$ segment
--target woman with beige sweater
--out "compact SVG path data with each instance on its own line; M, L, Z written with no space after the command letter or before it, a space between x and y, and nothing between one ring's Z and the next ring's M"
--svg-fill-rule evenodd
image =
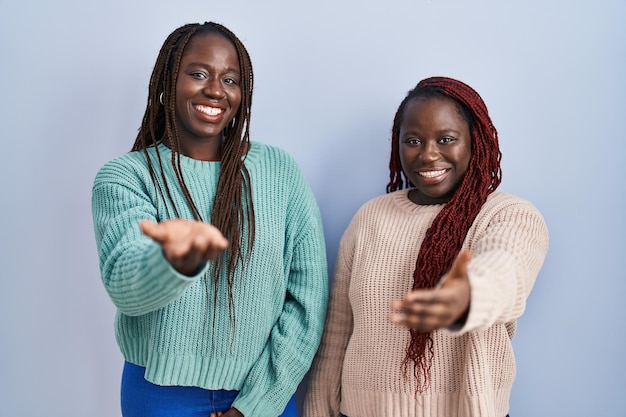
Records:
M516 320L524 311L527 298L543 263L548 249L548 232L542 216L529 201L496 190L501 181L500 152L497 133L482 99L472 88L456 79L433 77L421 81L400 104L393 123L389 182L386 194L368 202L356 213L341 240L324 334L311 371L309 388L304 405L305 417L335 417L341 414L351 417L505 417L509 411L509 399L516 370L511 341L516 329Z

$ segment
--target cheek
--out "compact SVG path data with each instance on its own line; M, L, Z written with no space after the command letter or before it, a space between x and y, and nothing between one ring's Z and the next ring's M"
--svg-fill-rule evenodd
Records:
M187 97L188 97L192 94L184 83L177 83L175 91L175 105L178 111L184 109L187 101Z
M239 108L242 100L242 97L241 90L238 89L231 92L230 97L230 102L232 107L236 110Z
M471 147L468 146L463 155L463 164L466 172L468 170L471 159Z
M399 158L401 165L402 169L405 170L405 167L407 163L407 158L406 153L403 149L402 145L401 144L399 147Z
M408 150L401 145L400 144L399 151L399 158L402 170L407 177L410 178L412 177L413 173L412 165L415 158L415 152Z
M457 169L463 172L463 174L468 170L471 158L471 144L466 145L455 149L453 157L457 165Z

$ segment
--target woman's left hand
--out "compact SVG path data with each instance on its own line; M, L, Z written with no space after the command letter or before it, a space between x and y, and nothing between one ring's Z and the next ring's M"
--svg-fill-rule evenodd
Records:
M225 413L219 412L210 414L210 417L244 417L242 413L238 410L236 408L232 408Z
M440 283L434 288L410 291L401 299L393 301L391 306L392 312L389 317L390 322L422 332L429 332L437 329L449 327L464 319L468 313L470 304L470 289L469 278L467 274L467 266L471 258L471 252L467 250L462 250L455 260L451 268L441 279Z

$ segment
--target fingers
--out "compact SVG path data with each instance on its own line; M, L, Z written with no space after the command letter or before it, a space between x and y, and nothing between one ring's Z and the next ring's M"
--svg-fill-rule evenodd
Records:
M149 220L142 220L140 223L140 228L143 233L154 240L160 243L162 242L164 235L163 231L158 226L158 224L153 222Z
M212 225L203 222L183 219L172 219L157 223L147 220L140 221L140 227L143 233L160 243L175 246L177 250L184 252L192 249L200 253L205 253L209 254L220 253L228 247L228 241L218 229Z
M167 259L176 270L190 276L206 261L216 259L228 246L228 241L218 229L212 225L203 222L183 219L171 219L156 223L146 220L140 221L140 227L143 233L160 244Z
M243 417L243 415L236 408L232 408L230 409L224 413L220 411L216 412L212 412L209 417Z
M235 408L232 408L227 411L227 412L223 414L223 417L244 417L242 413L239 410Z
M392 301L389 321L398 325L421 331L430 331L451 325L461 315L468 310L470 299L470 289L467 268L472 256L470 250L462 250L455 259L451 268L441 279L435 288L410 291L401 299Z
M218 229L211 225L207 224L202 224L203 231L197 237L197 239L194 243L196 248L198 248L204 259L214 259L228 247L228 241Z
M445 326L447 318L445 306L435 298L424 297L424 291L416 291L408 294L404 299L392 301L392 311L389 316L389 321L398 325L421 331L430 331ZM432 290L426 290L432 293Z
M228 242L218 230L212 226L204 224L199 224L187 229L177 230L172 225L164 225L171 227L163 232L163 237L160 242L165 250L171 257L180 258L187 257L191 259L203 259L201 260L213 259L219 255L228 246Z

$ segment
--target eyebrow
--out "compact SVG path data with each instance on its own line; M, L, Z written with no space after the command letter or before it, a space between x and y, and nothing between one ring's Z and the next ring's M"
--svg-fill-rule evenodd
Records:
M204 63L198 62L191 62L186 65L187 67L192 66L198 66L204 68L211 69L212 67ZM229 67L225 69L225 72L230 72L239 74L240 72L238 68L235 68Z
M444 128L446 129L440 129L435 132L439 135L448 134L453 134L457 136L461 134L461 132L456 130L457 129L449 128ZM411 128L413 129L408 129L403 132L406 134L412 134L420 136L418 134L419 129L415 129Z
M447 129L442 129L437 131L437 133L442 134L449 133L453 133L457 135L459 135L461 132L451 128L445 128Z

